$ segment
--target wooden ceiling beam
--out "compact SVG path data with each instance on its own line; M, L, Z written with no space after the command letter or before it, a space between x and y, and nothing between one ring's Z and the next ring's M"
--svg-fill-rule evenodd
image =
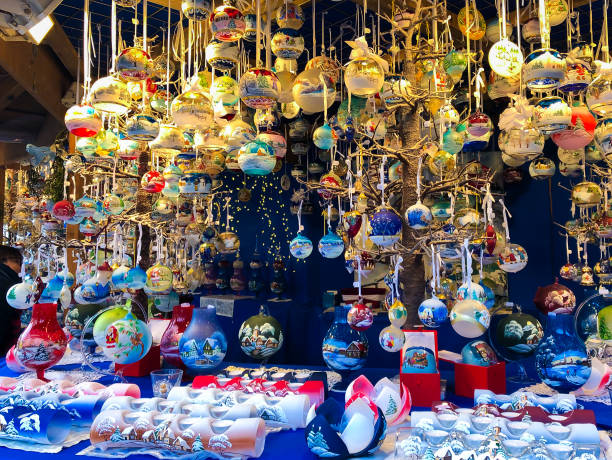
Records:
M11 76L7 75L0 80L0 112L4 111L10 104L25 92L25 91Z
M75 80L77 79L80 64L77 52L69 39L60 23L51 15L54 25L45 37L42 44L47 45L51 48L61 62Z
M181 0L170 0L170 5L171 9L180 10L181 8ZM148 0L148 3L156 4L161 6L168 7L168 0Z
M7 42L0 39L0 66L26 91L51 114L58 120L62 122L66 109L61 100L73 80L47 47L37 46L27 42Z

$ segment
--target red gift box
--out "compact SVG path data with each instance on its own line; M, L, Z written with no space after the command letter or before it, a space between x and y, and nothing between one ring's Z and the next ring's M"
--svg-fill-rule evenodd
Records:
M490 390L496 394L506 394L506 381L505 362L502 361L488 366L480 366L454 362L455 380L455 395L471 398L474 398L474 390L479 389L485 389Z
M402 348L400 364L400 379L402 391L404 386L410 391L413 407L425 407L430 408L434 402L439 400L441 395L440 388L440 376L439 372L433 373L402 373L404 357L404 350ZM437 367L438 352L437 331L430 331L416 330L414 331L404 331L405 335L414 332L422 333L424 332L432 334L435 342L434 351Z
M147 354L139 361L129 364L115 364L115 372L120 373L124 376L131 377L143 377L148 375L153 371L161 368L161 361L160 346L152 346Z

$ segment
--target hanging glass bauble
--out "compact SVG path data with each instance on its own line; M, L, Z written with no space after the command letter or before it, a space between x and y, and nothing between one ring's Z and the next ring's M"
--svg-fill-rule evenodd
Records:
M384 70L380 64L375 60L369 57L361 57L350 61L346 67L344 74L344 81L348 91L353 95L364 97L372 96L379 92L382 88L384 83Z
M312 253L313 247L312 241L307 237L299 233L297 235L289 244L290 253L295 257L299 259L303 259L308 257Z
M91 237L95 236L98 232L99 228L98 224L95 222L93 218L84 218L79 225L79 230L83 235L87 237Z
M334 187L332 188L340 187L341 180L334 172L330 172L321 176L319 183L323 188L316 189L320 197L325 200L329 200L333 195L332 191L326 187Z
M523 39L528 43L532 44L541 42L540 27L538 15L534 15L529 18L525 23L521 25L521 31Z
M476 137L480 137L491 131L492 127L492 124L489 116L477 110L476 112L469 116L467 121L466 128L467 132L471 135Z
M401 217L391 208L387 206L379 207L368 221L368 238L375 244L382 247L387 247L396 243L399 239L401 235L402 223Z
M555 96L551 96L541 99L535 106L533 112L533 118L534 126L546 135L551 134L566 129L572 120L572 111L566 102L562 98Z
M363 332L352 329L347 322L347 316L350 305L335 307L335 318L326 335L323 340L322 346L323 358L327 366L336 371L356 370L362 368L367 360L368 348L368 343L366 335Z
M212 8L212 3L208 0L183 0L181 4L181 8L184 16L189 19L199 22L208 19Z
M496 17L496 18L488 21L486 27L485 35L487 39L490 43L494 43L498 41L501 35L501 28L500 19ZM506 26L506 30L504 36L510 37L513 32L513 25L507 21Z
M279 27L283 28L300 29L304 22L305 18L301 6L291 1L284 1L277 10L275 19Z
M164 194L163 196L156 200L152 207L151 218L158 221L165 220L172 218L176 213L176 207L173 201L171 200ZM167 183L162 191L162 195L168 185ZM198 236L198 243L199 241L199 234Z
M267 130L269 131L260 132L256 139L260 141L264 142L270 146L273 150L276 158L284 158L286 154L287 150L287 143L284 137L279 133L275 131Z
M532 161L529 166L529 173L531 177L537 180L543 180L547 179L555 174L556 170L556 166L554 162L549 158L543 157L544 158L539 158Z
M164 169L162 174L164 179L167 184L178 184L179 180L184 174L180 167L170 162Z
M418 314L419 318L424 325L431 328L436 328L442 325L448 319L448 310L445 304L436 296L432 296L431 298L423 301L418 308Z
M74 204L68 200L61 200L54 204L51 213L53 217L62 221L67 221L71 219L75 216L76 212Z
M216 310L214 306L210 305L205 308L193 308L192 317L190 322L179 341L179 350L181 359L187 368L192 372L198 373L203 372L216 367L222 362L227 352L227 339L216 317Z
M293 100L307 113L316 113L324 111L324 92L326 87L327 97L327 108L331 107L335 100L336 94L335 83L326 75L318 69L314 68L302 72L295 78L292 89Z
M591 374L590 361L583 343L575 333L572 315L549 313L547 319L545 334L536 348L535 357L536 368L538 375L546 385L562 393L566 393L578 389L587 381Z
M527 87L533 91L539 92L548 91L557 88L565 74L565 68L566 64L560 53L553 49L539 49L528 55L523 66L523 78L526 83Z
M506 38L502 38L491 46L488 55L488 60L492 70L496 73L504 77L513 77L519 74L522 68L524 57L520 48L517 44Z
M379 343L382 348L386 351L391 352L396 352L402 349L405 342L405 336L403 330L395 326L391 325L381 330L379 337Z
M319 148L323 150L327 150L331 149L334 144L336 139L334 131L331 128L328 123L324 123L324 124L316 129L313 134L313 143Z
M153 71L153 63L148 53L139 48L133 47L129 47L120 52L116 59L115 64L118 76L125 81L131 81L133 82L145 80L150 77Z
M105 196L103 202L103 208L105 212L111 215L118 215L122 213L125 208L125 205L122 198L116 194L110 193Z
M571 107L571 120L567 128L552 134L551 138L555 144L562 148L569 149L580 149L587 146L593 140L596 123L595 118L586 106L577 101Z
M266 143L256 139L242 146L237 160L241 170L250 175L267 175L273 170L276 164L276 160L273 149Z
M471 40L480 40L485 35L486 25L483 14L472 6L468 6L461 9L457 17L460 32Z
M499 354L505 359L515 361L529 357L534 353L537 346L544 335L544 331L540 322L533 316L525 313L517 312L503 317L497 324L494 339L494 345Z
M584 181L572 187L571 199L574 204L579 207L585 208L599 206L601 202L603 194L599 185L593 182Z
M603 63L588 88L586 94L586 101L591 111L601 117L609 116L612 111L612 64L605 65Z
M245 32L242 38L247 41L252 42L256 41L257 27L257 15L251 12L249 12L244 14L245 26ZM264 30L265 26L264 27L263 21L260 21L261 30Z
M125 138L123 139L119 139L118 144L118 148L116 152L118 158L128 161L133 160L139 158L141 154L147 150L147 143L142 142L130 139Z
M499 267L504 271L510 273L515 273L523 269L526 265L528 261L527 253L524 248L516 244L507 244L499 255L498 262Z
M364 331L368 329L372 326L373 322L373 315L371 309L366 305L359 301L353 304L352 305L347 314L347 321L350 327L358 331Z
M328 232L322 237L318 244L318 249L321 255L325 258L331 259L340 256L344 250L344 243L341 237L336 234L331 228L328 228Z
M95 136L102 127L102 122L100 116L92 106L87 104L82 105L75 105L68 109L65 115L64 119L66 127L70 133L78 137L90 137Z
M455 50L453 49L445 56L442 63L443 67L447 74L451 77L454 82L459 82L464 72L467 67L467 59L466 54L462 51Z
M150 105L152 109L156 112L160 113L165 114L171 102L169 101L173 100L173 96L165 90L158 90L152 97L150 100Z
M112 130L108 129L101 129L96 136L97 148L96 153L100 156L108 156L112 155L118 149L119 145L119 140L116 134Z
M220 233L215 241L215 246L219 253L224 254L235 254L238 250L240 246L240 240L237 234L231 231L226 230L226 231Z
M390 322L394 327L401 328L406 321L407 317L407 309L399 299L395 298L393 302L389 307L388 313L388 317Z
M150 77L145 80L137 82L127 82L127 88L130 95L133 101L141 101L143 97L143 91L148 99L151 99L157 91L157 86Z
M426 206L422 204L420 200L415 204L408 207L406 211L405 216L406 221L411 228L420 230L426 228L432 223L433 217L431 210Z
M151 151L157 155L172 157L181 153L182 148L185 144L185 140L182 130L175 126L168 124L161 124L158 136L152 141L149 144Z
M205 52L206 62L214 69L221 71L229 71L236 67L239 58L238 54L239 54L237 42L222 41L218 39L212 39L206 47Z
M224 76L217 77L212 84L210 89L210 93L214 108L219 104L226 108L233 107L239 103L238 84L233 78L227 75L222 75Z
M475 338L481 335L488 329L490 322L490 315L485 305L478 301L470 299L456 302L450 313L450 318L451 324L456 333L465 338Z
M484 304L487 299L487 295L486 294L483 286L477 283L469 282L469 281L462 284L457 290L456 299L460 301L468 299L476 300Z
M183 130L206 130L211 123L213 118L213 113L210 100L204 93L197 91L192 91L188 90L175 98L171 105L171 111L172 119L177 127Z
M319 55L321 56L316 56L308 61L304 70L317 69L322 73L328 77L334 84L339 81L340 71L340 64L336 60L331 58L324 55Z
M582 148L569 150L561 147L557 149L557 154L559 161L567 165L576 165L580 163L585 154L585 150Z
M93 217L97 210L97 202L91 198L86 195L74 202L75 216L82 219L88 217Z
M564 0L545 0L545 10L550 26L556 26L561 24L565 21L568 16L569 10L567 2Z
M163 178L162 174L155 170L151 170L143 175L141 182L141 186L146 192L151 193L159 193L164 188L165 182Z
M154 117L148 114L140 113L128 118L126 122L126 126L127 136L131 139L139 141L152 141L159 135L160 128L158 120Z
M487 93L490 99L494 100L505 97L508 97L518 91L520 80L519 76L511 77L503 77L497 74L493 70L489 74L487 85Z
M172 286L173 276L172 270L168 267L158 262L146 271L146 287L153 292L162 292L168 290Z
M498 359L497 356L489 344L481 340L475 340L465 345L462 349L461 354L463 363L478 366L489 366L497 363Z
M513 128L508 131L501 131L499 138L499 147L505 153L518 159L519 158L526 162L536 158L543 152L545 140L544 135L537 129L529 124L522 128Z
M595 142L597 146L601 152L606 158L612 154L612 116L608 116L610 117L600 119L597 123L594 133Z
M252 68L243 74L240 79L239 86L240 97L244 104L251 108L258 109L264 109L271 108L277 102L280 91L280 85L275 73L270 70L263 68Z
M289 103L293 101L293 95L292 90L294 83L295 79L295 75L288 71L277 71L276 73L280 86L280 90L278 100L279 103Z
M559 90L565 93L572 93L576 94L585 90L591 82L591 72L585 63L577 62L572 63L566 62L566 67L565 74L559 85Z
M98 146L96 136L92 137L88 137L78 138L75 145L75 150L85 157L85 160L90 160L95 157Z
M261 312L259 314L252 316L243 322L238 333L239 342L242 350L246 355L256 359L264 359L268 358L280 350L283 344L284 338L282 328L279 322L273 317Z
M576 305L576 298L573 292L565 286L559 283L556 278L554 283L543 287L538 287L534 297L533 301L537 308L545 315L549 313L564 314L570 314L573 312Z
M460 152L464 146L465 140L465 136L453 128L448 128L443 134L442 149L447 152L454 155Z
M560 162L559 165L559 171L564 177L579 178L582 174L582 167L578 164L570 164L570 165Z
M298 59L304 49L304 38L297 30L290 28L279 28L272 37L271 49L275 56L285 59Z
M130 311L124 317L112 323L106 328L105 333L106 340L102 348L103 354L118 364L130 364L138 361L144 357L149 351L152 344L152 335L146 323L135 317Z
M456 162L454 155L450 154L450 153L443 150L439 150L431 156L428 156L428 160L427 165L430 170L434 175L439 176L447 173L455 168Z
M237 41L244 35L246 26L242 12L237 8L231 5L229 1L215 8L215 9L210 16L210 25L214 38L224 41Z
M603 159L602 154L602 153L598 148L594 141L590 143L590 144L586 146L584 153L586 161L592 163L600 161Z
M131 104L131 98L125 83L113 76L108 76L99 79L91 86L88 96L88 102L92 105L95 110L116 115L122 115L128 112Z

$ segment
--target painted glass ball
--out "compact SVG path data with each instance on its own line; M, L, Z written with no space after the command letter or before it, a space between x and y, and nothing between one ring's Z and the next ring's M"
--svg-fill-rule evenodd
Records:
M120 115L127 113L131 105L131 97L128 91L126 84L118 78L113 76L109 76L98 79L91 87L88 96L88 101L93 107L97 111Z
M291 1L287 1L282 3L276 12L275 18L279 27L284 28L300 29L304 23L305 17L302 8L298 5Z
M122 198L115 194L107 194L103 201L103 208L105 212L111 215L119 215L124 210L125 206L124 202Z
M402 349L405 342L405 336L403 331L399 328L395 326L391 325L381 330L379 337L379 343L382 348L386 351L391 352L396 352Z
M273 171L276 164L276 159L273 148L264 141L256 139L243 145L238 156L238 164L241 170L248 175L266 175Z
M217 250L222 254L235 254L238 250L240 246L240 240L237 234L233 232L229 231L225 231L220 233L215 241L215 245Z
M402 327L406 321L407 317L407 310L401 301L397 297L393 302L389 308L388 312L388 316L390 323L394 326L398 328Z
M199 130L204 131L209 127L213 119L213 109L209 97L202 92L189 90L177 96L172 102L171 107L172 119L178 128L182 130Z
M492 126L489 116L479 111L477 111L469 116L467 122L466 128L468 133L475 137L480 137L486 134L491 130Z
M127 275L126 281L129 289L137 290L145 287L147 280L147 274L143 269L137 266L130 269Z
M284 158L286 154L287 150L287 143L283 135L278 132L270 130L267 130L258 134L257 139L266 143L273 149L276 158Z
M313 134L313 143L319 148L323 150L329 150L334 144L337 137L332 129L328 123L326 123L316 129Z
M53 217L62 221L67 221L71 219L75 216L76 212L74 204L68 200L61 200L54 204L53 208L51 213Z
M399 239L401 235L402 223L400 216L390 207L380 207L372 216L368 221L369 233L369 239L375 244L382 247L390 246L396 243Z
M246 27L243 13L237 8L229 4L221 4L210 15L210 27L215 39L223 41L237 41L244 35Z
M542 134L547 135L555 133L566 129L572 120L572 111L566 102L561 98L557 96L551 96L542 99L534 106L533 115L533 121L536 128L540 130Z
M341 255L344 250L344 243L341 237L334 232L330 229L328 229L328 233L321 238L318 245L318 249L321 255L326 258L335 258Z
M96 212L97 208L97 202L93 199L85 195L74 203L75 209L75 217L78 217L82 219L88 217L92 218Z
M215 38L210 41L205 50L206 60L209 65L215 69L223 72L231 70L237 66L239 52L237 43L224 41ZM211 86L211 96L213 96L212 88Z
M474 340L464 346L461 352L463 362L467 364L479 366L489 366L497 363L498 359L495 353L489 344L481 340Z
M303 259L308 257L312 253L313 247L312 241L307 237L298 232L298 235L290 242L289 247L291 254L295 257L299 259Z
M285 59L298 59L304 50L304 38L297 30L290 28L279 28L272 37L271 49L275 56Z
M336 92L335 83L327 75L316 68L312 68L304 71L297 75L294 81L292 89L293 99L304 112L309 113L316 113L324 111L325 97L328 110L335 101Z
M358 331L364 331L371 327L373 323L373 314L370 308L366 305L360 302L358 302L352 305L347 315L347 321L350 327Z
M12 307L16 309L23 310L31 308L34 303L34 298L35 290L34 285L30 279L20 282L10 287L6 295L6 302Z
M456 298L460 301L462 300L469 299L476 300L483 303L486 301L486 295L483 287L479 284L472 282L466 282L460 286L457 290Z
M129 311L126 308L117 306L110 309L99 315L94 322L93 329L93 337L97 345L101 347L105 346L107 340L106 335L106 330L111 324L121 319L125 318Z
M448 310L445 304L440 299L434 296L432 298L424 300L420 305L418 309L418 314L419 318L424 325L431 328L436 328L442 325L447 320L448 314Z
M102 348L104 354L118 364L130 364L138 361L144 357L150 350L152 343L152 335L146 323L139 319L130 312L122 318L110 324L105 331L105 342Z
M280 84L274 72L264 68L252 68L242 75L239 82L239 92L241 100L249 107L255 109L265 109L273 107L279 98L280 90Z
M160 292L168 290L172 286L173 276L172 270L166 266L162 265L158 261L154 266L149 268L146 272L146 278L147 278L145 286L153 292Z
M67 128L70 132L72 134L78 137L93 137L98 133L102 126L102 122L99 115L92 106L86 104L84 105L74 105L66 112L64 120Z
M115 65L118 75L122 80L135 82L145 80L150 77L150 76L153 71L153 63L148 53L141 49L134 47L125 48L117 57Z
M475 338L483 334L488 328L490 324L490 315L485 305L478 301L469 299L458 302L454 305L450 313L450 318L451 324L456 333L463 337L470 338Z
M495 337L494 344L499 354L504 358L510 360L518 360L526 358L533 354L544 333L541 323L534 316L523 313L513 313L501 319L497 324L494 337Z
M354 95L364 97L372 96L379 92L383 86L384 82L384 71L381 65L375 60L369 57L362 57L350 61L347 66L344 73L344 82L349 92Z
M533 301L537 308L545 315L549 313L564 314L571 314L576 306L576 298L573 292L567 287L559 283L555 279L555 282L544 287L538 287L534 297Z
M153 170L144 174L141 180L141 186L146 192L151 193L157 193L161 192L165 185L165 181L162 174L157 171Z
M249 356L256 359L264 359L268 358L280 350L283 344L284 338L282 328L280 324L274 317L263 314L257 314L244 321L239 329L238 336L241 348L244 353Z
M527 253L522 246L515 244L507 244L498 256L498 266L504 271L510 273L515 273L523 269L526 265L528 261Z
M570 122L567 128L556 132L551 135L552 141L561 148L570 149L580 149L586 147L593 139L596 126L596 121L593 114L584 103L576 102L571 106L571 117Z
M416 229L418 230L427 228L431 223L433 219L432 210L431 212L430 208L424 205L419 201L407 209L405 214L405 218L410 228Z
M211 2L208 0L183 0L181 4L181 8L184 16L191 20L198 21L198 22L206 20L209 16L212 8Z

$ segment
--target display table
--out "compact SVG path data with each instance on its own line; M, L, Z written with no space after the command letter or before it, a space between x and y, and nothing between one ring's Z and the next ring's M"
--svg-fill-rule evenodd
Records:
M293 431L285 431L269 434L266 439L265 449L261 459L277 459L285 457L290 451L292 460L317 458L308 450L304 436L304 429ZM0 458L15 460L19 459L46 458L73 458L89 445L89 441L83 441L76 445L62 450L57 454L45 454L4 448L0 446ZM599 428L608 429L612 428L612 407L603 404L593 403L583 403L584 407L595 411ZM445 399L463 407L473 407L473 399L458 397L451 393L452 373L442 370L442 378L446 378L449 383ZM373 368L365 369L363 373L374 383L383 377L394 377L397 373L397 369L386 369ZM151 381L149 377L127 378L129 382L137 384L141 390L142 397L152 397ZM0 362L0 376L18 377L7 367L3 358ZM393 439L388 439L384 444L381 459L393 451ZM65 366L57 366L52 369L65 371L80 368L74 364ZM337 398L344 403L344 395L340 393L330 392L329 397ZM154 457L141 455L133 455L128 457L133 460L150 459ZM109 384L114 383L112 377L106 376L98 381L103 384ZM252 365L237 363L227 363L245 367L257 367ZM510 392L517 390L518 386L509 385L508 390ZM321 367L313 367L317 370L325 370ZM96 457L84 456L80 458L98 458ZM424 408L416 408L413 410L427 410Z

